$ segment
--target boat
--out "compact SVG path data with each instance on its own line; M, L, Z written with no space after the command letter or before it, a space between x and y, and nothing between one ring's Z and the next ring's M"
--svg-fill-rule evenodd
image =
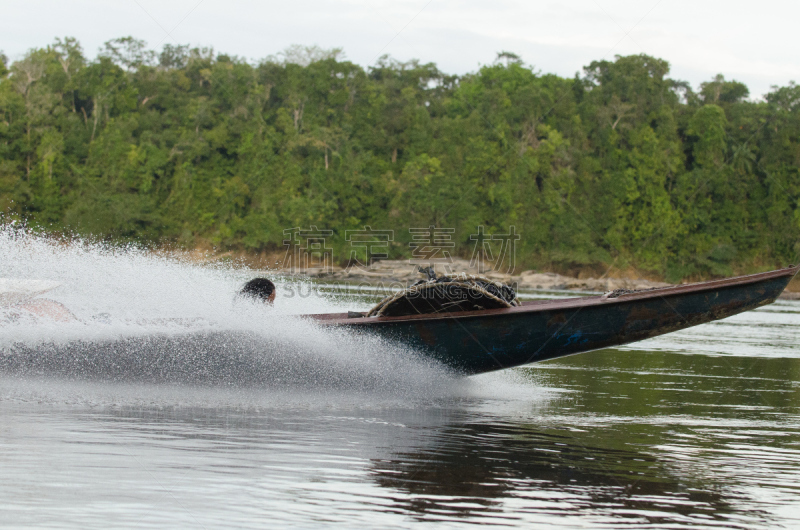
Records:
M61 285L59 282L46 280L33 280L10 278L0 278L0 307L8 306L23 303L37 296L53 290Z
M373 334L408 345L425 356L436 360L465 375L470 375L510 368L575 354L632 343L667 333L718 320L774 302L800 269L800 265L773 271L713 281L638 291L618 291L599 296L525 302L515 307L476 311L385 317L365 317L358 313L337 313L306 315L309 319L322 325Z

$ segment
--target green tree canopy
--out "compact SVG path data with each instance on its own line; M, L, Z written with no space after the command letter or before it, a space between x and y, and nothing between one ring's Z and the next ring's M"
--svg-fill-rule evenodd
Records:
M409 228L452 228L453 252L469 256L478 226L488 234L518 232L517 263L527 267L577 268L636 267L675 279L773 267L793 261L799 251L800 207L800 88L794 84L774 88L765 101L751 100L746 86L718 75L693 93L685 82L670 78L668 62L642 54L592 62L574 79L538 72L513 52L501 51L496 61L464 76L447 75L434 64L383 57L367 69L346 60L341 49L293 46L256 64L206 48L167 44L158 53L131 36L108 41L95 59L88 59L76 39L64 37L11 63L0 53L0 210L35 225L117 239L190 246L204 244L253 252L281 250L286 228L332 229L335 258L345 263L350 255L344 232L369 226L374 230L394 230L391 257L408 257Z

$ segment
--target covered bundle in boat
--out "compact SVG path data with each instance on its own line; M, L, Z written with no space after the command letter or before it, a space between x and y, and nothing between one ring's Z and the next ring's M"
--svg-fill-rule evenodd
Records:
M418 281L406 289L384 299L368 312L366 316L403 316L421 314L445 313L491 309L507 308L519 305L514 288L481 276L461 274L453 276L442 276L437 278L431 267L420 271L428 274L428 279Z

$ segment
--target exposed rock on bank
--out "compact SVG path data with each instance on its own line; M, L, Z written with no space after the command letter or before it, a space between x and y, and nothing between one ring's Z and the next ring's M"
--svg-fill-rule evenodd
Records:
M490 279L509 284L513 284L523 289L560 290L572 290L602 292L618 289L647 289L655 287L665 287L671 284L640 279L596 278L579 279L548 272L544 273L531 270L513 275L495 271L481 271L478 267L470 266L469 260L454 258L448 263L432 263L438 274L480 274ZM384 260L373 263L368 267L355 266L347 268L332 267L325 269L315 267L294 272L298 276L322 279L330 281L365 282L370 283L387 282L407 284L422 278L416 266L429 266L428 262L411 263L407 260Z

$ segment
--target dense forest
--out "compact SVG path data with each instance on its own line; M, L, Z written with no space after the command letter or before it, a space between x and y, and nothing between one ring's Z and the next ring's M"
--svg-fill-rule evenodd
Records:
M341 51L296 46L256 64L208 49L168 45L158 54L131 37L109 41L92 61L73 38L59 39L13 63L0 54L0 211L4 219L23 219L31 226L123 241L189 248L206 245L249 252L281 250L286 228L299 227L332 230L331 244L339 261L348 260L347 229L395 230L391 257L409 256L410 228L434 226L454 229L455 253L468 254L477 226L489 233L506 233L512 225L520 235L515 254L519 265L556 270L634 268L671 279L721 275L789 264L800 252L800 85L777 86L763 98L751 98L747 86L719 75L693 90L686 82L670 79L668 62L642 54L592 62L572 79L539 72L512 53L501 52L495 62L465 76L446 75L434 65L383 58L367 69L343 59Z

